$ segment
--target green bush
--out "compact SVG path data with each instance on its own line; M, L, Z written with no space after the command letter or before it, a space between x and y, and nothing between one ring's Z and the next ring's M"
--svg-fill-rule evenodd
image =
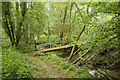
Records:
M32 78L31 71L30 73L31 70L27 61L23 60L20 55L19 52L15 51L15 49L14 49L10 47L11 48L5 49L2 51L2 76L3 80L5 78Z
M68 69L70 71L76 71L76 67L71 65Z
M70 65L68 64L64 64L63 67L63 69L66 69L70 67Z
M56 39L57 37L57 35L50 35L50 37L48 38L52 39Z
M11 45L11 43L9 39L2 39L2 48L9 48Z
M22 53L26 53L33 52L35 50L34 46L30 45L20 44L18 46L18 51L20 51Z
M47 36L45 35L41 35L40 38L40 40L46 40L47 38Z

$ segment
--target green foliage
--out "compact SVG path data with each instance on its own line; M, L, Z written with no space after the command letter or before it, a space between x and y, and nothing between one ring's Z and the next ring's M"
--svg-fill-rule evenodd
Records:
M18 52L14 49L10 47L11 48L5 49L2 51L2 76L3 80L5 78L9 79L8 78L10 79L11 78L32 78L30 66L29 66L28 62L22 59L19 52Z
M57 44L56 44L59 40L57 36L58 35L50 35L49 40L50 45L53 47L58 46Z
M67 15L65 27L65 42L72 44L77 44L83 43L83 45L79 48L81 48L80 52L77 54L81 55L86 52L89 51L97 52L101 49L100 53L101 52L106 49L108 52L112 52L115 58L119 58L119 49L118 44L119 46L120 42L118 39L120 31L119 26L120 20L119 16L120 12L120 2L88 2L77 2L78 7L80 10L81 14L79 16L79 12L75 5L72 6L71 17L70 16L71 3L62 3L61 7L59 3L42 3L44 2L36 3L37 2L31 3L15 3L12 2L8 3L3 3L3 12L2 20L3 18L3 23L4 35L3 33L4 38L12 37L10 38L12 38L11 42L17 43L16 41L19 40L23 40L22 42L30 43L29 42L29 41L38 40L38 39L48 43L51 47L61 46L62 45L57 43L61 40L59 40L58 31L59 33L60 18L62 22L61 25L61 33L63 30L65 8L67 5ZM81 78L82 76L83 78L90 75L85 71L80 69L80 71L73 66L67 61L65 61L58 57L54 55L48 56L44 56L44 54L40 54L43 55L39 58L42 60L51 61L56 65L60 65L61 69L65 69L65 70L73 72L76 71L81 74ZM26 43L22 43L17 46L17 47L20 52L25 53L31 52L35 50L33 45L23 45ZM3 40L3 48L8 48L10 44L10 40ZM86 27L84 31L80 37L78 41L75 41L77 36L81 31L83 27L84 24ZM82 22L81 16L83 16L84 22ZM60 15L59 11L61 8L61 14L63 15ZM6 37L5 31L7 33L7 37ZM27 6L23 4L27 4L29 6ZM24 11L25 13L23 17L23 15ZM83 75L82 75L82 73L87 75ZM71 23L71 28L70 25L70 21ZM113 49L113 52L110 50ZM87 60L88 56L86 56ZM88 8L88 13L87 11ZM13 29L13 34L12 32ZM15 38L15 42L14 41Z
M49 39L50 37L50 39L54 39L58 36L56 35L50 35Z
M8 48L12 45L11 44L9 39L2 39L2 47L3 49Z
M82 74L84 71L84 69L82 69L78 68L81 70L77 70L78 75L79 74Z
M17 50L22 53L26 53L33 52L35 49L33 45L27 45L23 43L22 43L18 45L18 49Z
M83 68L78 68L67 61L59 57L54 54L52 55L44 56L40 56L40 59L45 61L49 63L52 63L60 67L57 69L60 70L58 71L63 70L67 72L72 74L72 77L87 78L91 78L91 77L87 70L85 69L87 68L83 69L85 68L81 69Z
M35 57L36 56L45 56L45 53L36 53Z
M40 38L42 40L47 40L47 36L45 35L41 35Z
M120 55L119 50L117 53L116 51L113 55L114 57L119 59L120 57Z
M75 66L71 66L67 69L70 71L74 71L72 72L76 71L76 67Z
M69 64L65 62L66 63L62 63L63 67L63 69L68 69L70 66L70 64Z

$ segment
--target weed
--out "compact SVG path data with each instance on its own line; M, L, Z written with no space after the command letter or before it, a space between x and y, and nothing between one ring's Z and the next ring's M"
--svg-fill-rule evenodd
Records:
M67 69L70 71L76 71L76 67L75 66L71 66Z
M11 47L7 49L4 49L2 52L2 78L32 78L31 71L31 69L27 61L22 59L20 54L18 53L20 52L18 52L14 49Z

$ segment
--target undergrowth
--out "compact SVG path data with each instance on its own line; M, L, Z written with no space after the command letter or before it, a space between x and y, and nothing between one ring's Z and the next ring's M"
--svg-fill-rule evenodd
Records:
M19 44L18 47L18 49L16 49L22 53L27 53L32 52L36 49L31 45L27 45Z
M67 72L67 73L71 73L72 75L71 74L72 77L83 78L91 78L91 76L88 72L87 69L89 68L86 67L82 68L84 67L78 68L74 65L73 65L67 61L55 55L49 55L47 56L42 56L38 57L41 59L39 60L43 60L49 63L51 63L55 65L59 66L58 71L61 70L63 70Z
M13 48L11 47L7 49L3 49L2 52L2 77L3 79L18 78L32 78L31 71L31 69L27 61L23 60L21 57L20 53Z
M16 49L18 51L21 53L26 53L33 52L35 49L33 45L28 45L24 42L20 42L22 43L19 43ZM2 39L2 47L3 49L7 49L12 46L11 45L11 44L9 39Z

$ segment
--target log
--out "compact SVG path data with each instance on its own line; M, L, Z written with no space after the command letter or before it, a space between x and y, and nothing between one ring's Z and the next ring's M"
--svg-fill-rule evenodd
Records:
M87 51L74 61L72 64L76 64L82 57L84 57L93 46L93 44Z
M35 51L35 53L40 53L53 51L63 49L71 47L73 47L74 44L70 45L66 45L58 47L53 48L45 49L39 51Z

